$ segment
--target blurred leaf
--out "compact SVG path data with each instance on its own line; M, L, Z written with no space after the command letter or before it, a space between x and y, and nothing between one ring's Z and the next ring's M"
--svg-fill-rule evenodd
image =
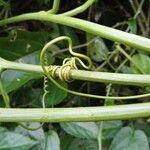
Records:
M98 38L95 38L93 42L88 46L88 52L90 56L94 61L99 62L107 59L108 53L109 52L107 47L104 42L103 39L100 38L100 37L96 37ZM89 41L92 40L92 39L89 35Z
M144 132L140 130L135 130L135 132L132 128L128 127L125 127L121 129L114 138L111 145L110 150L149 150L149 147L148 140Z
M74 139L71 143L67 150L98 150L98 146L96 141L94 140L80 139Z
M29 150L29 148L30 148L36 144L37 144L37 142L33 140L28 137L21 134L15 133L16 132L11 132L7 130L8 131L4 130L0 130L0 150Z
M136 34L137 32L137 27L136 20L132 19L131 18L128 22L129 30L130 28L131 33Z
M8 130L6 128L0 127L0 133L7 132Z
M121 72L127 74L132 74L133 72L132 68L127 66L128 65L124 65L121 69Z
M13 60L18 59L18 58L33 52L35 51L39 51L43 47L45 43L48 39L48 34L45 32L31 32L19 30L12 30L9 35L8 37L0 37L0 56L4 58L9 60Z
M24 127L18 126L15 128L15 132L23 135L28 136L32 139L38 141L39 144L35 145L32 149L32 150L36 149L34 150L46 150L44 149L45 147L45 136L44 131L42 127L37 130L33 131L22 128ZM31 122L26 125L30 128L36 128L40 126L40 123Z
M150 93L150 86L146 86L148 87L144 87L142 90L143 93Z
M150 124L145 121L146 120L139 119L139 121L138 119L134 125L135 128L140 130L144 131L144 132L147 136L149 142L150 144Z
M109 139L113 138L116 134L121 128L123 124L122 125L122 121L105 121L103 125L103 135L102 135L104 139Z
M122 94L125 96L135 95L134 94L135 91L130 89L128 86L123 86L122 89Z
M92 122L73 122L69 123L60 123L62 129L66 131L69 134L79 138L94 139L98 138L97 137L98 131L98 125L97 127L96 123Z
M4 0L0 0L0 6L7 6L8 5Z
M62 135L64 136L60 136L61 143L60 141L61 147L60 145L61 149L62 150L68 150L68 148L70 144L74 139L72 136L68 135Z
M36 73L30 72L31 73L26 72L10 70L9 70L2 72L2 80L4 85L7 92L10 92L19 88L30 80L35 79L37 79L43 76ZM23 57L17 60L17 62L29 64L34 64L39 65L39 51L37 51L33 53ZM54 61L55 60L51 57L50 59L49 57L49 61L51 61L51 65Z
M139 65L139 67L142 71L144 74L150 74L150 57L146 55L142 54L137 54L132 57L132 58L134 62L138 67ZM131 63L131 67L134 73L140 73L134 65L134 64Z
M62 35L64 35L68 36L72 39L74 47L75 45L79 45L80 41L79 43L79 39L76 33L75 34L75 30L73 30L73 28L65 26L62 26L61 24L60 29L61 33L62 31Z
M60 143L59 138L56 132L51 130L51 131L48 132L47 137L46 146L45 150L60 150Z
M50 36L52 40L53 39L56 38L60 36L60 29L58 24L51 24L51 32ZM49 26L50 24L48 22L47 26Z
M23 103L24 106L27 102L27 104L31 104L32 106L33 108L33 106L36 107L42 107L42 103L41 102L43 94L43 88L31 88L27 87L27 88L21 90L25 91L27 92L23 93L23 96L21 92L20 93L21 93L20 96L18 91L17 93L19 96L17 97L24 97L25 101Z
M20 30L16 30L17 34L16 40L19 39L23 39L29 41L33 41L39 43L42 47L48 39L50 35L49 34L48 32L43 31L37 32L33 32Z
M49 82L48 87L48 91L49 91L45 98L45 102L47 106L54 105L56 105L63 101L67 96L67 92L59 88L51 82ZM67 84L64 82L60 80L56 80L59 84L66 88L67 88Z

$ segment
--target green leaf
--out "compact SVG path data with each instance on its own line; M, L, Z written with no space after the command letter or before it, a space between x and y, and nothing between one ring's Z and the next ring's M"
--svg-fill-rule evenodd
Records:
M7 132L8 130L6 128L0 127L0 133Z
M125 65L121 68L120 72L124 73L125 74L133 74L133 72L132 68L126 65Z
M4 0L0 0L0 6L8 6L8 5Z
M79 39L77 35L73 29L73 28L61 25L60 28L61 33L62 31L62 35L64 35L68 36L72 39L73 43L73 45L79 45L80 41L79 43Z
M107 47L104 42L102 38L99 37L95 39L88 47L88 52L90 56L94 61L99 62L107 59L108 53L109 52Z
M60 30L59 25L55 24L51 24L51 27L50 24L48 22L47 26L49 27L50 26L51 28L51 34L50 35L51 39L52 39L56 38L60 36ZM53 0L52 0L52 4L53 2ZM42 0L40 0L40 1L41 1Z
M129 30L130 28L131 33L136 34L137 32L137 25L136 20L132 19L131 18L128 22Z
M149 123L147 123L144 119L140 119L136 121L134 125L135 128L140 130L144 131L144 132L147 136L147 137L150 144L150 127Z
M2 80L5 88L7 92L10 92L19 88L29 81L30 80L35 79L37 79L43 76L36 73L31 72L31 73L24 72L20 71L8 70L2 73ZM37 51L33 53L23 57L17 60L17 62L29 64L34 64L39 65L39 51ZM51 65L52 64L54 60L52 57L48 59L50 60L48 61L51 61Z
M49 150L60 150L60 143L59 138L56 132L52 130L50 131L49 131L47 135L46 148L44 149Z
M39 144L35 145L32 149L33 150L33 149L38 150L46 150L44 149L45 147L45 136L44 131L42 127L37 130L33 131L22 128L24 127L18 126L15 128L15 132L23 135L27 136L36 141L38 141ZM28 127L31 128L38 128L40 125L40 123L30 122L29 124L28 122Z
M98 134L98 125L97 127L96 123L92 122L72 122L70 123L60 123L62 129L66 131L69 134L79 138L94 139L96 139Z
M62 135L64 136L60 136L60 139L61 143L60 141L61 147L60 145L61 149L62 150L68 150L68 148L70 144L74 139L75 138L69 135Z
M15 133L16 132L11 132L7 130L0 130L0 150L28 150L35 145L38 144L37 142L33 140L28 137L21 134Z
M45 43L48 39L48 34L45 32L31 32L19 30L12 30L9 35L8 37L0 37L0 51L1 57L2 57L9 60L14 60L19 58L23 56L31 53L35 51L39 51L43 47Z
M49 91L45 98L45 102L47 106L54 105L56 105L63 101L67 96L67 92L59 88L51 82L48 84L48 91ZM57 80L58 83L64 87L67 88L67 84L64 82L60 80Z
M150 57L144 54L137 54L132 57L132 58L135 64L141 69L144 74L150 74ZM134 73L140 73L138 69L136 68L134 64L131 63L131 67Z
M23 39L27 41L33 41L40 44L42 47L48 39L50 35L49 34L48 32L42 32L44 31L38 32L34 32L19 30L14 31L18 33L17 34L16 40L19 39Z
M121 129L114 138L111 145L110 150L149 150L149 145L148 140L144 132L140 130L135 130L135 132L132 128L128 127L125 127Z
M23 91L23 95L22 92L17 92L18 96L18 97L22 97L23 96L25 100L24 102L20 102L24 105L29 104L30 106L30 104L34 107L42 107L42 103L41 102L43 94L43 88L37 88L31 87L30 83L28 87L28 84L26 88L26 85L25 88L20 89ZM24 92L25 91L27 92Z
M97 142L94 140L80 139L74 139L71 143L67 150L98 150Z
M103 125L103 136L102 134L104 140L105 139L109 139L113 138L120 129L121 129L122 125L122 121L105 121Z

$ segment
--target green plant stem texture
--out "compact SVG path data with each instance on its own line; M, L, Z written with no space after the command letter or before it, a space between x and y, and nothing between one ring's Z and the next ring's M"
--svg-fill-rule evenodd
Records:
M144 75L138 74L140 75L134 74L125 74L117 73L99 72L90 71L80 70L71 70L70 75L71 78L75 80L82 80L87 81L100 82L109 83L118 84L129 85L146 86L150 86L150 75ZM10 69L15 70L28 72L32 72L43 75L43 71L41 66L28 64L24 64L15 62L8 61L1 58L0 59L1 69ZM56 71L57 75L59 74Z
M5 91L1 78L0 76L0 91L2 94L3 100L4 98L5 107L8 108L10 107L10 101L8 96L6 92Z
M140 104L132 104L128 105L110 106L90 107L70 108L55 108L37 109L39 108L31 109L26 109L28 108L23 109L5 108L0 108L0 122L49 122L61 122L88 121L99 121L114 120L127 119L145 117L149 117L150 115L150 103L144 103Z
M140 36L128 33L118 30L108 27L94 23L80 19L75 18L66 16L57 15L46 13L48 12L40 11L42 12L31 13L25 14L18 16L6 19L0 21L0 26L6 25L7 24L14 23L27 20L35 20L46 21L61 24L75 28L79 29L86 32L90 33L94 35L100 36L104 38L130 46L139 50L142 50L147 52L150 53L150 39L145 38Z
M59 9L60 0L54 0L53 3L52 9L47 12L49 13L53 13L53 14L57 13L57 12Z

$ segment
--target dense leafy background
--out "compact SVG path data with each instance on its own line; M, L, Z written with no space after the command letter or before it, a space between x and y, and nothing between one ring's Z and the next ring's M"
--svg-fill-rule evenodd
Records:
M44 44L50 40L61 35L67 35L71 37L75 46L80 47L76 50L90 56L93 62L93 70L111 72L150 74L150 57L148 54L139 52L134 49L127 47L122 47L130 56L132 63L121 53L117 50L113 42L90 35L75 29L60 25L43 22L33 21L28 21L2 27L0 29L0 57L13 61L31 64L39 64L39 53ZM72 122L70 123L63 123L57 124L47 123L43 125L43 127L35 131L26 130L15 123L1 123L0 132L0 150L84 150L98 150L98 144L97 140L100 122ZM145 0L141 10L137 13L133 11L132 7L128 0L127 1L117 0L98 0L90 9L79 15L77 17L122 30L150 38L150 1ZM146 119L139 118L135 120L121 121L109 121L103 123L103 130L102 134L103 150L149 150L150 136L150 126ZM23 107L24 108L41 107L41 100L43 93L43 76L32 73L18 72L10 70L2 72L2 80L11 100L11 106L17 108ZM132 95L150 92L150 87L118 86L112 85L108 93L108 85L102 84L75 81L68 84L58 80L59 83L68 88L82 92L87 92L102 95L108 94L113 96ZM54 107L95 106L104 105L104 101L96 101L93 99L89 99L68 94L65 92L59 89L51 83L49 83L49 92L46 98L46 107ZM40 10L49 10L52 5L52 0L28 0L24 1L12 0L0 0L0 19L1 19L27 12L32 12ZM62 60L68 56L65 43L61 42L49 49L50 53L48 58L49 64L61 64ZM81 0L72 1L68 0L62 0L59 12L65 12L80 5L85 1ZM130 100L130 102L124 102L118 101L114 103L113 101L107 101L106 105L111 105L141 102L146 102L150 100L149 97L137 100ZM29 123L30 128L39 126L39 123ZM133 4L139 7L140 0L133 0ZM0 106L4 107L2 97L0 97ZM133 17L135 13L138 14L136 18ZM140 15L143 14L145 19ZM119 67L121 63L123 67Z

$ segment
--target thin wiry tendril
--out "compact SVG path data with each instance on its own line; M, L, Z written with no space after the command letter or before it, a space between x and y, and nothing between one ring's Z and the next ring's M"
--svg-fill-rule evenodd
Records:
M41 52L40 58L40 62L44 73L48 78L54 84L59 88L69 93L81 96L94 98L103 99L109 99L120 100L135 99L142 98L150 96L150 94L144 94L132 96L125 96L119 97L95 95L91 94L82 93L74 91L67 89L58 83L54 78L56 75L57 74L60 79L63 80L67 81L71 81L71 77L70 75L71 69L78 69L77 66L77 62L85 69L90 69L92 65L91 59L88 56L72 51L72 42L70 38L66 36L62 36L55 39L54 39L45 45ZM44 57L47 51L48 47L62 40L67 40L69 45L69 50L70 54L71 54L76 57L68 58L64 59L62 66L51 66L47 67L46 63L45 65ZM88 65L85 64L80 58L81 58L87 61Z

